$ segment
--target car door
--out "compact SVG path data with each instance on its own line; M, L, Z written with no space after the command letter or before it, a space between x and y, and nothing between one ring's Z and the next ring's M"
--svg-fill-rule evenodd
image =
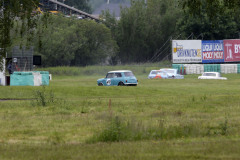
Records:
M110 86L114 85L114 73L108 73L106 76L105 80L106 86Z
M120 81L121 83L122 80L122 74L120 72L116 72L114 75L113 81L113 85L118 85Z

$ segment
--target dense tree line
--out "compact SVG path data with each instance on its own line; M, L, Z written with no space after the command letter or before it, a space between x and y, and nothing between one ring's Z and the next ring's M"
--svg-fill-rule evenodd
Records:
M32 41L28 41L26 36L21 37L18 32L13 31L19 27L16 23L12 33L14 40L11 46L34 46L35 54L42 56L42 66L82 66L98 64L103 63L108 63L107 59L109 59L114 56L118 48L115 41L111 38L111 31L104 24L98 23L92 20L80 20L73 18L68 18L63 15L50 15L48 18L48 24L46 27L37 27L35 30L35 35ZM39 26L41 26L42 21L39 21ZM11 49L8 51L11 52Z
M131 8L123 8L121 12L121 19L117 22L113 16L106 12L102 15L106 25L111 28L112 34L120 49L116 57L121 60L122 63L141 62L150 62L159 61L165 59L171 59L171 39L198 39L213 40L220 39L239 38L239 11L229 7L231 5L224 6L224 4L217 0L212 1L204 0L189 1L187 0L180 1L172 0L148 0L146 4L144 0L139 0L137 1L131 0ZM216 12L211 12L213 10Z
M105 25L94 22L96 21L82 20L77 20L60 16L51 16L50 18L51 24L44 30L42 35L41 40L42 45L37 52L42 55L43 59L43 65L46 66L68 66L66 65L83 66L104 63L107 58L111 57L115 54L117 47L115 42L111 36L111 32ZM37 48L38 44L35 44L36 49Z
M176 22L180 17L181 11L174 2L174 0L148 0L146 4L144 0L137 1L131 1L131 8L123 8L121 11L121 18L119 21L115 20L113 16L106 12L103 15L103 19L106 19L105 23L110 29L111 27L113 37L115 38L118 44L120 49L116 57L121 60L122 63L140 62L155 61L159 60L163 58L168 58L170 48L171 48L169 43L165 46L168 48L161 48L162 45L168 40L170 36L175 36L176 26ZM161 56L156 56L156 54L161 54Z
M29 30L25 28L25 32L18 26L27 26L27 21L22 19L17 22L11 23L12 28L11 32L7 32L14 40L12 46L17 45L34 45L36 54L41 54L43 58L43 66L56 66L71 65L82 66L103 63L108 63L112 64L121 63L136 63L153 62L171 58L171 39L200 39L209 40L222 39L239 38L240 33L239 15L239 10L236 10L235 6L230 6L236 2L234 0L232 4L216 3L226 1L214 0L212 4L207 0L201 0L192 1L184 0L180 1L176 0L147 0L147 4L145 0L131 0L131 8L121 8L121 18L119 21L107 11L102 14L102 23L86 20L78 20L71 18L67 18L61 15L56 15L50 16L47 20L47 27L43 27L44 22L39 20L36 27ZM29 31L34 32L34 39L29 35ZM214 13L210 12L212 7L216 7ZM4 38L2 36L2 43Z
M24 32L25 37L30 40L33 34L33 29L37 26L35 22L39 19L44 19L45 15L41 16L41 18L39 18L36 12L36 9L38 5L39 1L40 0L30 0L32 1L26 0L1 0L0 3L0 71L2 67L2 59L6 56L6 52L7 48L11 45L12 41L12 39L11 32L13 28L16 21L20 21L23 22L18 24L18 28L20 32L19 34L23 35Z

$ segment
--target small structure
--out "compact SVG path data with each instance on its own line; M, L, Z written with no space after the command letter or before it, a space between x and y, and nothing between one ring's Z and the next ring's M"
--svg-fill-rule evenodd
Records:
M33 47L28 48L24 47L20 48L21 47L14 47L12 51L12 62L11 62L13 72L14 71L32 71L33 69Z
M34 86L49 85L49 72L47 71L33 71L33 65L41 65L41 57L39 56L33 56L33 47L28 48L24 47L20 48L21 47L14 47L12 51L12 53L11 58L7 58L7 67L10 77L6 76L7 81L7 85L14 86Z
M10 85L13 86L36 86L49 85L49 72L45 71L35 71L31 72L15 72L11 75L10 80Z

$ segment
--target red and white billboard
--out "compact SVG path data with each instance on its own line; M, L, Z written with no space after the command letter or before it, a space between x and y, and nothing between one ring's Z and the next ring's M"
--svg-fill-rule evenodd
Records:
M235 39L233 40L224 40L224 61L227 62L233 62L240 61L240 39Z

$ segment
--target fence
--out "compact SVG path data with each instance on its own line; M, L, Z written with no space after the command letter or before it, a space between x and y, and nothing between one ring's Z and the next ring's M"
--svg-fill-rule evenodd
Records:
M202 74L204 72L218 72L226 74L231 73L240 73L240 64L172 64L172 68L178 69L179 73L194 74ZM183 70L184 68L184 72Z

